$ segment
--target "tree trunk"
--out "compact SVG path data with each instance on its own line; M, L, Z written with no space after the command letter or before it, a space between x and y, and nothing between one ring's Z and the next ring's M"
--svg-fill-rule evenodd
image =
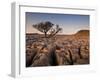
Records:
M44 42L46 46L48 45L47 34L45 31L44 35L45 33L45 42Z

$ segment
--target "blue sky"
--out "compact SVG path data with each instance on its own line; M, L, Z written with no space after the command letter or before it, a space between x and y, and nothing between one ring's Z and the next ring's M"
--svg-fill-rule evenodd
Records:
M85 29L87 29L85 30L89 29L89 15L83 15L69 14L55 14L51 13L53 14L49 13L40 13L26 12L26 16L25 14L26 18L26 33L37 33L35 32L41 33L32 27L33 24L38 24L36 23L42 22L49 21L56 25L57 23L63 30L61 34L73 34L80 30Z

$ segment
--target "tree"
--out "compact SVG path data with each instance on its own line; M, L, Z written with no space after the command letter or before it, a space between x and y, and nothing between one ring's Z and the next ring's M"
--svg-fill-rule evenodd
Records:
M47 32L51 29L54 24L50 23L52 22L46 21L48 22L41 22L37 24L36 24L32 26L41 32L45 34L45 38L47 38Z
M48 39L53 39L56 35L56 34L62 30L63 29L58 26L60 25L56 25L56 28L53 28L54 24L49 21L45 21L47 22L41 22L37 24L34 24L33 27L39 31L43 33L44 33L45 42L46 46L48 43ZM49 34L48 35L48 33L49 33Z

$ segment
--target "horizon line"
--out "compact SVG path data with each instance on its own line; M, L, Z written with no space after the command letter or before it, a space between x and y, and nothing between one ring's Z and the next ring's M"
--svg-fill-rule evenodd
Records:
M75 31L77 32L71 33L58 33L58 35L73 35L82 30L86 30L91 31L88 29L81 29L79 30ZM34 32L36 33L32 32L26 32L26 34L45 34L41 32L40 33L36 32L38 33Z

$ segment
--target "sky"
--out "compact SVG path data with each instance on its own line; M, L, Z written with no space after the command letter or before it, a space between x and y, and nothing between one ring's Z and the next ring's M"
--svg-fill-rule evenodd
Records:
M54 27L57 23L59 26L59 28L60 26L63 30L61 34L73 34L80 30L84 30L82 29L87 30L89 30L89 15L85 15L73 14L60 14L56 13L58 14L52 13L40 13L26 12L25 16L26 18L26 33L42 33L40 32L31 26L34 24L37 24L41 22L49 21L53 23L54 25L55 23Z

